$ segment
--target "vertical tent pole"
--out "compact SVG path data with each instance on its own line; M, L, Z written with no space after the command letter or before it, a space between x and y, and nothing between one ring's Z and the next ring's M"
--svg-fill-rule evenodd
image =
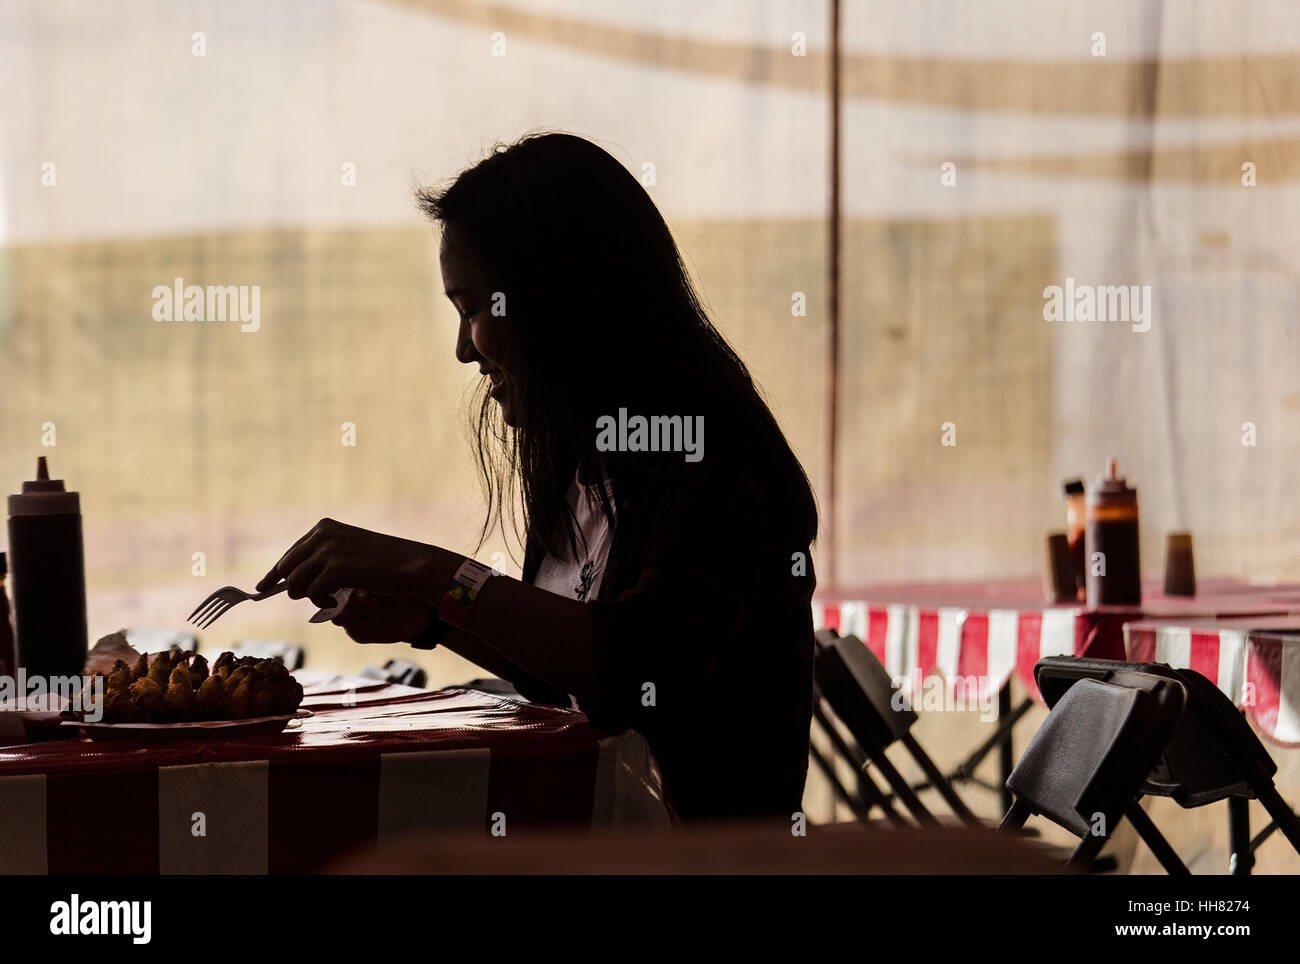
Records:
M829 329L828 374L828 457L825 510L822 521L821 538L825 549L823 586L835 587L837 578L835 534L839 377L840 256L840 152L840 0L830 0L831 36L830 66L830 181L828 259L828 325Z

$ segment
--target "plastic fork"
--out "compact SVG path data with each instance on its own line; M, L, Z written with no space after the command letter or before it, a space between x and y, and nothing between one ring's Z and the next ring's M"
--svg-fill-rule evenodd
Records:
M245 601L260 601L285 591L288 587L287 582L282 582L266 592L252 594L231 586L224 587L210 594L188 617L188 621L203 629L208 627L235 605Z

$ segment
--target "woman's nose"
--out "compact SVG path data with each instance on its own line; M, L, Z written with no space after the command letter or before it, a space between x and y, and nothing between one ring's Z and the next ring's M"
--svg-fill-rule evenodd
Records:
M470 323L466 320L462 320L459 325L455 351L455 356L459 362L467 364L474 362L479 358L473 343L470 332Z

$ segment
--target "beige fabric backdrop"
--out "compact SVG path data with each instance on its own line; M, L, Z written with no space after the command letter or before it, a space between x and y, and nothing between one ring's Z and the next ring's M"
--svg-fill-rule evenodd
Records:
M827 3L400 0L107 4L85 0L19 0L0 6L0 476L13 492L42 453L84 498L92 634L127 625L176 625L211 586L252 583L295 536L324 514L470 550L479 508L458 406L473 374L452 357L454 316L441 296L434 239L409 200L412 180L448 176L480 157L492 142L544 127L591 135L652 184L720 326L750 363L819 489L826 485ZM822 510L836 537L841 582L1033 574L1043 533L1063 525L1060 480L1096 473L1111 454L1140 489L1146 568L1158 573L1164 532L1191 529L1202 574L1300 579L1300 388L1295 310L1300 194L1300 8L1293 3L849 1L844 4L844 275L839 502ZM358 650L331 627L306 627L307 604L282 600L233 612L210 633L210 647L253 635L306 641L313 665L353 670L406 649ZM261 330L153 322L151 289L178 276L188 283L262 286ZM1150 329L1044 322L1042 289L1071 277L1086 285L1151 284L1156 312ZM418 656L442 683L474 673L453 656ZM357 447L340 444L342 422L357 424ZM44 422L56 424L57 446L41 447ZM1242 446L1242 423L1254 422L1257 445ZM795 293L807 295L807 317L791 314ZM191 574L194 552L206 554L206 576ZM1241 184L1245 162L1255 165L1256 187ZM943 163L955 164L955 185L940 182ZM939 444L950 420L958 445Z

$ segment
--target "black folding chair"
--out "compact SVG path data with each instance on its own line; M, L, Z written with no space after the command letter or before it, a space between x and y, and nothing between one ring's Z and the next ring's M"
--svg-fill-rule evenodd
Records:
M1132 672L1116 674L1112 682L1082 679L1061 696L1019 760L1006 784L1015 798L998 831L1020 830L1030 815L1040 814L1082 839L1066 863L1069 868L1088 869L1123 818L1127 817L1170 874L1187 874L1186 867L1150 821L1138 802L1140 788L1172 738L1183 710L1186 692L1179 681Z
M238 641L230 648L236 657L253 657L259 659L279 659L290 671L302 668L304 663L304 650L301 645L285 641L273 640L247 639Z
M895 742L903 744L930 782L961 821L971 826L983 826L909 732L918 717L903 701L894 699L896 690L884 666L856 635L840 637L829 629L816 633L814 718L827 734L837 752L851 762L859 773L862 802L868 812L872 806L880 805L889 819L902 823L890 800L869 776L868 767L875 767L919 824L934 825L937 820L890 761L884 751ZM829 717L827 709L837 717L852 736L855 746L842 739ZM831 770L815 751L812 759L825 774ZM836 791L842 798L848 794L841 785ZM833 789L840 782L830 773Z
M364 678L373 679L420 688L425 688L427 681L427 672L421 667L406 660L394 658L387 661L382 668L371 666L365 666L359 675Z
M1199 672L1153 663L1135 663L1060 656L1043 658L1035 667L1036 679L1045 701L1051 707L1081 679L1109 681L1124 673L1137 672L1180 682L1186 690L1186 709L1168 747L1145 780L1140 793L1174 798L1186 810L1226 799L1229 808L1230 874L1250 874L1254 861L1254 851L1278 828L1300 854L1300 821L1272 782L1278 767L1244 717L1227 696ZM1273 821L1253 839L1250 834L1248 800L1258 799Z

